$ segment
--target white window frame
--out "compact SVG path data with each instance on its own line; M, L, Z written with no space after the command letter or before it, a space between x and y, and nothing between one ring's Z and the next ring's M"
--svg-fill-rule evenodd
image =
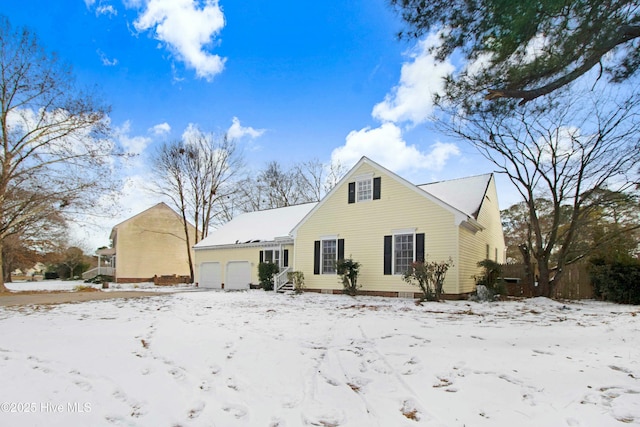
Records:
M415 227L410 229L394 230L392 233L392 271L394 275L402 275L406 272L401 272L397 271L397 265L396 240L398 236L403 236L412 235L411 243L412 241L412 252L411 263L416 262L416 231Z
M282 258L280 248L274 247L270 248L267 248L263 249L263 260L264 262L268 262L276 264L280 269L281 265L281 262ZM272 258L271 260L267 260L267 252L272 252ZM275 257L275 261L274 263L274 259Z
M338 252L338 236L326 236L321 238L320 253L320 273L322 274L333 275L337 274L335 263L337 262ZM325 271L325 242L333 242L335 250L335 256L332 261L332 269Z
M355 199L356 203L365 202L373 200L373 173L369 173L371 174L362 175L355 177ZM369 187L364 190L365 191L361 190L361 186L365 186Z

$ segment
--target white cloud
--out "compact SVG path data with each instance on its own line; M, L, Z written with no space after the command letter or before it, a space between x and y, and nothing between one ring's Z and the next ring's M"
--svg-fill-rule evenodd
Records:
M583 155L583 148L589 137L582 134L581 129L574 126L563 126L557 128L551 132L544 136L539 137L536 142L534 149L536 149L541 153L540 160L544 163L551 163L552 161L561 162L567 161L572 157L579 157Z
M127 153L137 155L141 154L152 141L151 138L142 136L130 136L129 134L131 130L131 125L130 121L126 121L122 126L115 129L116 138Z
M437 142L431 146L429 152L422 152L414 145L408 145L403 138L402 130L396 125L392 123L385 123L377 128L365 128L358 131L352 131L347 135L345 145L337 148L332 153L332 162L338 162L349 167L356 163L362 156L366 156L396 172L417 169L425 169L435 171L441 170L445 165L447 160L452 156L461 154L458 148L455 144Z
M161 135L169 133L171 129L170 125L166 122L163 122L165 123L158 124L152 127L152 128L148 130L155 135Z
M433 34L420 42L409 54L411 61L406 62L402 65L400 81L398 85L392 89L391 93L386 95L383 101L374 106L372 113L373 117L383 122L410 122L415 125L425 122L429 117L433 109L433 95L443 90L443 78L454 70L454 66L449 61L441 62L436 61L429 51L439 39L437 35Z
M450 157L461 155L457 145L450 143L435 142L425 151L414 145L409 145L405 140L404 131L399 125L408 121L414 126L429 120L433 107L432 96L443 89L443 78L455 69L450 62L438 63L428 51L439 39L437 35L432 35L420 41L410 54L410 60L402 65L400 81L386 96L384 100L373 107L372 116L383 124L373 129L369 127L348 133L344 145L335 149L332 153L332 162L339 162L347 166L352 166L364 155L396 172L402 172L423 170L438 171L443 169Z
M101 5L96 8L96 16L104 15L108 15L110 17L117 16L117 12L113 6L111 5ZM86 3L88 2L85 0L85 4ZM89 4L86 5L89 6Z
M255 129L251 127L245 127L241 126L240 121L237 117L233 117L231 127L227 131L227 136L231 139L240 139L244 137L244 136L248 136L253 139L261 136L265 131L264 129Z
M163 43L182 61L190 68L195 69L197 77L210 80L224 69L225 59L206 51L206 47L212 45L214 36L220 32L225 24L224 15L216 0L205 0L203 7L199 7L198 3L193 0L148 0L144 11L133 24L138 31L154 31L155 37Z
M193 123L189 123L188 125L183 132L182 137L182 141L188 142L197 138L201 136L202 132L197 125Z
M104 52L99 49L98 48L97 52L100 57L102 64L106 66L114 66L118 64L118 60L116 58L112 59L109 59Z

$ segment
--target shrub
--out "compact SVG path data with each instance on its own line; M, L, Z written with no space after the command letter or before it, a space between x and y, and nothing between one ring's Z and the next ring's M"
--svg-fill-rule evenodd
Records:
M274 275L280 270L276 264L263 262L259 264L258 269L258 274L259 282L262 288L266 291L273 290L274 286Z
M417 262L412 263L408 270L404 273L403 278L405 282L419 286L423 294L420 301L439 301L443 292L443 285L448 269L453 266L453 262L450 257L447 261Z
M304 290L304 273L301 271L291 271L293 272L288 272L287 275L288 280L292 282L294 286L294 289L295 293L302 293Z
M359 287L360 287L357 282L359 272L360 264L352 259L344 259L336 261L336 273L340 276L340 280L343 286L343 293L353 296L355 296Z
M84 283L88 283L101 284L105 282L111 282L115 281L113 276L105 275L98 275L93 278L85 280Z
M501 295L506 295L506 286L502 277L502 268L500 264L490 259L485 259L477 263L478 266L483 268L483 275L479 276L475 276L476 286L476 294L474 299L481 301L492 301L496 299Z
M618 303L635 304L640 304L640 262L633 260L624 260L607 263L603 260L592 260L590 268L590 275L594 290L595 295L605 300Z

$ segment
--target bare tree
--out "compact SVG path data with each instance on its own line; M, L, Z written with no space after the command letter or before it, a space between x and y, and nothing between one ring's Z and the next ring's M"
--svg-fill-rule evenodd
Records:
M224 221L228 211L227 201L236 189L233 181L242 166L242 157L235 144L225 136L219 137L194 129L184 140L167 143L160 147L154 159L156 179L154 191L169 198L182 217L188 261L192 280L194 276L191 246L207 236L211 227L218 221ZM196 228L193 240L188 229L191 222Z
M337 163L326 165L315 159L311 160L295 164L289 169L285 169L276 161L269 162L265 169L261 171L255 176L249 176L240 181L238 187L238 197L241 211L253 211L283 207L306 203L319 201L334 187L347 169Z
M186 150L186 170L189 186L188 201L198 233L197 240L207 237L210 230L215 224L225 222L226 214L226 207L224 202L233 195L236 189L234 180L241 170L243 162L242 156L235 143L225 135L218 137L212 134L208 134L198 131L192 133L185 142Z
M11 281L11 272L17 268L21 269L33 267L37 262L41 261L43 254L49 252L55 252L65 245L68 232L67 223L63 217L57 212L53 212L47 217L42 217L40 221L34 221L20 231L15 233L10 233L3 239L2 252L2 260L3 274L5 283Z
M66 249L62 257L61 264L65 266L69 269L69 278L74 278L76 268L82 264L85 260L85 256L81 248L73 246Z
M192 282L194 277L194 271L191 250L192 243L189 231L187 196L187 181L185 161L185 150L181 141L173 141L162 145L156 154L153 163L155 167L154 169L157 179L153 190L169 198L181 216L184 233L184 238L190 275Z
M0 16L0 145L0 247L7 236L19 233L43 220L53 212L69 217L75 213L88 211L91 203L91 194L108 191L112 186L110 163L114 145L108 138L107 108L98 103L95 96L76 87L69 67L61 63L55 55L46 53L39 45L36 37L26 29L14 30L6 18ZM0 292L7 290L0 280Z
M293 171L298 182L299 191L304 194L309 201L319 201L329 192L330 192L337 183L348 170L339 162L332 162L329 164L324 164L317 159L312 160L299 163L294 166Z
M537 294L551 297L555 286L562 276L564 266L572 261L571 250L579 226L598 205L592 196L602 189L608 188L614 191L622 191L631 186L632 179L626 174L634 172L640 158L640 147L638 141L638 92L634 90L630 94L610 88L605 91L570 91L554 93L514 110L510 108L485 110L472 115L465 115L461 109L452 108L449 112L453 118L448 122L439 122L443 129L471 143L504 174L510 179L523 199L530 228L530 242L523 242L525 262L529 256L537 262L539 273Z

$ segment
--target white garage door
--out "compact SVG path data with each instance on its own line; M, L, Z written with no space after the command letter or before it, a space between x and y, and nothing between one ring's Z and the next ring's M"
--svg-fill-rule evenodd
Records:
M221 267L219 262L208 262L200 264L200 282L199 286L205 288L221 289Z
M246 261L235 261L231 262L228 262L226 268L225 283L224 290L240 290L249 289L249 285L251 280L251 276L250 263Z

